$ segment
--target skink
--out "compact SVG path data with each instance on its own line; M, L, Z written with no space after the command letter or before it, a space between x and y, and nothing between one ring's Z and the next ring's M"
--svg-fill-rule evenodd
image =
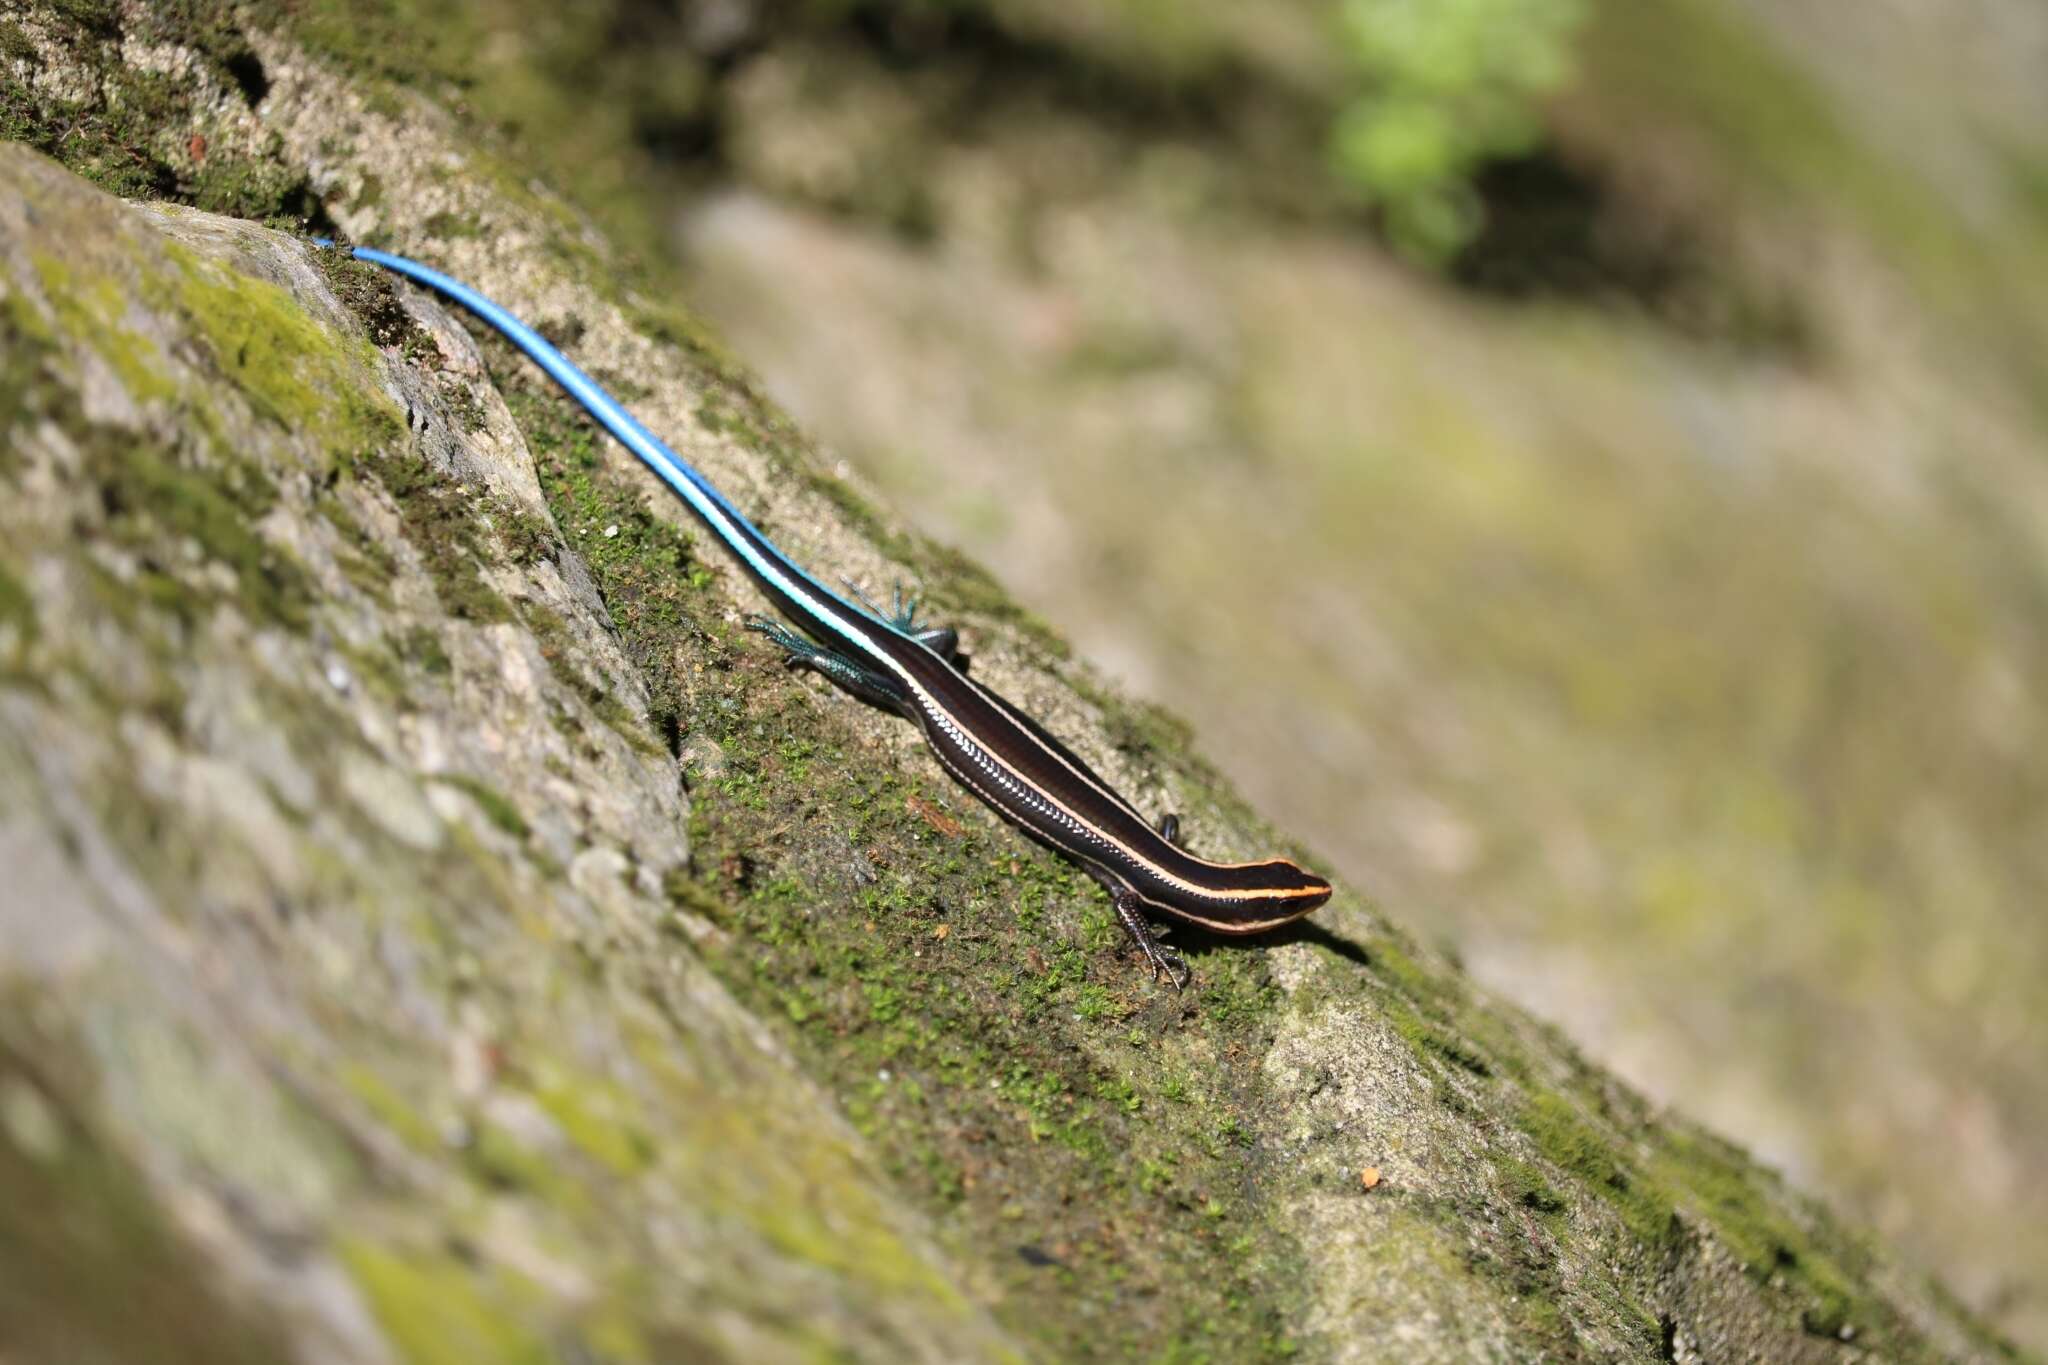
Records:
M1179 845L1178 819L1170 814L1154 825L1073 752L999 694L968 676L950 629L922 629L899 598L888 615L863 599L856 604L826 589L765 537L715 487L537 332L481 293L419 262L378 250L355 246L350 254L421 284L467 309L525 353L680 497L798 631L763 617L749 624L785 651L790 664L813 668L855 696L916 722L941 764L971 792L1031 837L1078 863L1110 893L1116 914L1153 970L1179 988L1191 977L1181 957L1160 943L1146 918L1149 910L1229 936L1262 933L1307 914L1330 898L1332 885L1290 861L1216 862L1196 857Z

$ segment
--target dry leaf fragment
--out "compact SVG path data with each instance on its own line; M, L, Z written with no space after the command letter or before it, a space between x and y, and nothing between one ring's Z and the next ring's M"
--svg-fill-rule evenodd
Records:
M949 838L958 838L963 832L963 827L934 804L913 794L906 797L906 807L921 817L936 831Z

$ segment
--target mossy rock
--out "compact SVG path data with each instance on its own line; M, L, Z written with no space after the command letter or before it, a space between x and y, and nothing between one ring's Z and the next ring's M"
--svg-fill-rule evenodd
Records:
M1199 982L1184 995L1145 980L1090 883L968 802L903 726L789 674L742 629L753 594L645 477L497 343L479 342L435 303L339 265L292 234L180 207L119 202L29 150L1 147L0 848L0 1180L16 1184L0 1226L0 1306L0 1343L117 1360L145 1341L178 1359L674 1360L1994 1358L1977 1325L1734 1151L1655 1113L1551 1032L1492 1002L1345 891L1308 927L1244 944L1186 943ZM697 331L622 286L604 238L417 95L309 59L279 33L245 34L263 70L261 164L305 177L345 231L387 239L438 222L415 248L547 327L809 564L879 583L903 575L970 632L977 667L1143 800L1182 811L1199 846L1222 854L1284 845L1194 753L1186 729L1121 702L973 566L889 525ZM23 30L38 51L121 63L106 25L74 7L37 11ZM169 77L221 95L225 68L200 61Z

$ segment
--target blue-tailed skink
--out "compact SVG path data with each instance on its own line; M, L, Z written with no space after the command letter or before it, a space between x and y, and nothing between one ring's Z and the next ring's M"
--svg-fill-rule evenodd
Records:
M756 529L717 489L535 330L466 285L415 261L378 250L355 246L353 256L397 273L462 305L524 352L679 496L798 631L762 617L749 624L784 650L790 663L814 669L854 695L916 722L939 760L963 785L1026 834L1078 863L1110 893L1119 919L1157 975L1183 987L1190 976L1180 956L1160 943L1147 921L1148 910L1228 935L1256 934L1295 920L1323 904L1333 892L1330 883L1286 859L1220 863L1196 857L1179 845L1177 818L1168 814L1155 825L1071 750L1000 695L967 675L951 629L921 629L900 600L887 616L872 604L847 600L822 586Z

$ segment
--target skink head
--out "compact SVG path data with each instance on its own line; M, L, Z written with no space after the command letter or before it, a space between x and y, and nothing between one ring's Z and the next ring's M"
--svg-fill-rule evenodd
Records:
M1283 894L1290 918L1307 913L1321 906L1330 899L1334 888L1330 882L1286 859L1276 859L1266 865L1271 871L1271 889Z
M1268 931L1309 913L1326 903L1334 891L1330 882L1285 858L1216 868L1217 893L1177 909L1177 913L1223 934L1253 934Z

